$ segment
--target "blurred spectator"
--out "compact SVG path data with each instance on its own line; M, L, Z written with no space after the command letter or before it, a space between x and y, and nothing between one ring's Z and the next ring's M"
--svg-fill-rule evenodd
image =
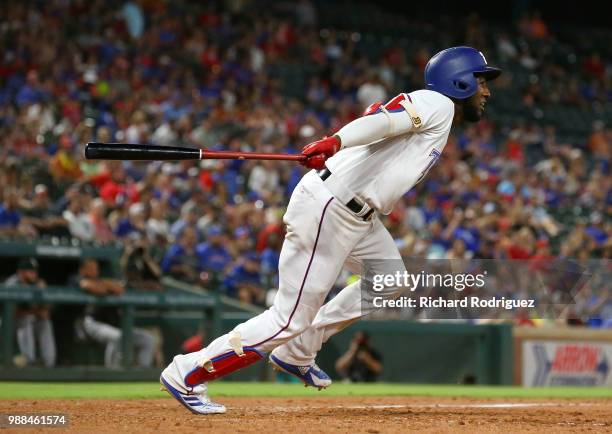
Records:
M106 162L106 166L104 171L90 178L90 182L99 189L99 195L104 201L107 206L113 206L122 204L126 202L131 204L138 199L138 192L135 185L129 177L122 162L114 161L112 162Z
M119 367L121 363L121 345L122 333L120 328L120 316L118 306L108 306L102 307L94 305L80 307L77 322L77 333L84 338L89 338L105 345L105 351L104 362L106 367L115 368ZM101 297L106 296L121 296L125 290L124 285L118 280L100 277L97 259L88 258L81 261L78 273L69 279L69 285L78 288L90 294ZM146 330L135 327L132 331L134 346L136 350L136 362L139 367L152 367L157 347L157 338Z
M242 259L230 272L224 282L225 287L228 295L232 296L245 303L257 304L263 306L265 302L266 291L261 287L260 264L260 260L257 254L253 252L248 252L240 259Z
M515 45L510 38L506 33L502 33L498 35L497 44L497 49L501 59L506 60L512 60L516 58L518 54L518 51Z
M280 250L282 246L282 240L278 233L274 232L268 234L266 246L261 254L261 270L262 282L266 288L278 287L278 269L280 258Z
M593 154L599 164L601 164L603 169L610 169L610 159L612 151L612 137L609 132L606 134L605 124L601 121L594 121L592 127L592 131L588 139L587 145L589 149Z
M584 62L583 66L585 71L596 78L601 79L605 76L605 65L601 58L600 54L594 51Z
M49 172L57 183L61 183L65 181L72 182L79 180L82 174L78 162L73 155L72 145L70 137L65 134L61 134L59 141L59 149L54 156L50 159L49 166Z
M47 186L41 184L37 184L34 190L34 196L25 208L23 216L23 223L33 227L34 233L40 236L66 236L70 235L68 227L68 222L62 217L55 214L52 209Z
M141 37L144 31L145 21L142 10L140 6L137 2L128 1L122 6L121 13L126 22L129 33L132 38L137 39Z
M257 193L259 197L266 199L267 202L271 203L275 202L272 196L278 193L280 177L279 172L275 168L276 165L274 161L263 161L253 168L250 174L248 185L251 190Z
M91 217L84 211L84 199L78 191L74 191L70 198L66 208L62 214L63 219L68 223L68 228L72 236L84 240L89 241L94 238L94 230Z
M89 217L93 231L94 239L102 243L107 243L115 239L106 215L106 206L103 199L97 198L92 200L90 206Z
M170 226L166 217L165 218L168 208L166 202L157 199L153 199L150 204L150 211L149 216L146 222L146 233L152 241L158 237L168 238L170 231Z
M225 246L226 239L220 226L213 225L208 228L207 235L207 241L202 243L197 246L196 250L199 261L199 265L201 269L214 273L220 278L224 275L232 261L232 257Z
M381 355L371 346L369 335L366 332L360 331L355 333L348 349L336 362L335 366L337 371L344 380L352 382L371 382L376 381L383 368Z
M171 235L178 239L182 234L183 230L187 227L195 228L199 217L199 211L194 203L186 203L182 208L180 218L178 219L171 225L170 230ZM197 239L197 232L196 237Z
M373 70L368 73L366 81L361 85L357 91L357 98L362 111L374 102L387 102L387 92L380 78L376 72Z
M16 235L20 232L19 227L22 218L22 214L18 211L18 199L16 191L7 187L6 189L3 189L3 200L0 206L0 234L5 235Z
M298 4L295 7L295 11L299 24L306 27L314 26L317 21L317 12L311 0L299 0Z
M529 35L537 39L542 39L548 37L548 28L546 24L542 18L540 11L534 11L529 21Z
M25 357L25 364L32 365L36 362L36 350L37 342L41 361L45 367L54 367L56 360L56 347L49 306L37 305L18 304L16 312L16 331L18 348L21 356ZM8 286L34 286L38 288L46 288L46 283L38 274L38 262L33 258L24 258L18 262L16 274L9 277L4 284Z
M470 255L466 249L465 242L461 239L455 239L452 244L451 248L446 254L446 259L469 259L471 255Z
M114 221L114 234L119 238L139 237L145 234L146 230L146 216L145 205L139 202L126 206L125 205L118 210L116 210L114 215L110 217L111 221Z
M253 250L255 244L251 233L248 227L243 225L235 229L233 236L233 242L231 245L231 254L237 259L240 255Z
M163 272L177 279L188 283L199 284L202 282L202 278L200 264L196 253L197 239L196 231L192 226L188 226L183 229L178 242L170 246L162 259L161 266Z
M162 290L163 288L161 281L162 272L161 268L152 256L150 249L150 242L145 235L140 237L131 239L127 241L121 261L124 276L126 276L127 286L131 288L147 290Z

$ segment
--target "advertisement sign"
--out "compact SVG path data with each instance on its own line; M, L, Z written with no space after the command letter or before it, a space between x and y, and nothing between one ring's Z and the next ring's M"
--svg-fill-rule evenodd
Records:
M612 343L600 342L586 342L525 340L522 344L522 381L524 386L612 386L612 376L610 372L610 362L612 358Z

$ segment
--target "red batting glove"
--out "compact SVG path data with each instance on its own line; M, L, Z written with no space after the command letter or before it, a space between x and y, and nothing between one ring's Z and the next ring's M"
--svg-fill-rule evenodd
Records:
M340 148L340 141L336 136L328 137L327 136L322 139L311 143L305 146L302 151L302 155L309 157L301 162L302 165L309 168L313 168L318 170L324 168L324 164L326 159L334 155Z
M325 162L326 158L324 154L317 154L300 161L300 164L308 168L318 170L325 168Z
M302 154L309 157L318 154L324 154L328 158L335 154L340 148L340 140L336 136L328 137L327 136L322 139L311 143L305 146L302 151Z

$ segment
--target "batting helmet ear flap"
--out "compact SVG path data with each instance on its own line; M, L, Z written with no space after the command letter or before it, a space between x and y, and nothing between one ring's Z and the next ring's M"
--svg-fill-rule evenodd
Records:
M454 89L454 93L456 98L467 98L474 94L477 90L478 84L477 79L472 71L456 76L452 81L452 85Z
M467 90L469 87L469 85L463 81L458 79L454 80L453 81L453 86L458 89L461 90Z

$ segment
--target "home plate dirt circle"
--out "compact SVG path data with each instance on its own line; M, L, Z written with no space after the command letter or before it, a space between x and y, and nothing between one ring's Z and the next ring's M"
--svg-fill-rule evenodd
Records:
M229 407L225 415L200 416L191 414L171 398L118 400L92 399L19 401L15 400L0 401L0 413L63 413L69 416L70 427L53 432L163 432L252 433L273 432L317 433L328 432L384 433L421 432L539 432L553 429L557 432L575 432L579 431L606 432L612 431L612 399L581 400L577 399L498 399L411 397L350 397L269 398L245 397L219 397L215 399ZM20 428L19 433L40 432L39 429Z

